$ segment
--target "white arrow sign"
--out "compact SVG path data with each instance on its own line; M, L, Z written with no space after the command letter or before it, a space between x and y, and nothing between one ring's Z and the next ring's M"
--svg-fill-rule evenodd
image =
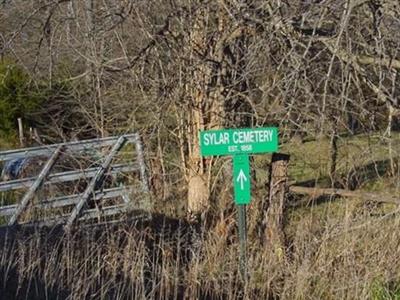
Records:
M244 173L242 169L241 169L236 180L238 182L240 182L241 190L245 189L244 188L244 182L248 180Z

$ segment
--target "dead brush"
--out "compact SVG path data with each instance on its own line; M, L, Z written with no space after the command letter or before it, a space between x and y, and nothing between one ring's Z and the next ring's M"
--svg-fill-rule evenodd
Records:
M97 228L81 228L67 235L56 228L49 230L22 230L8 233L8 238L1 234L0 269L0 299L213 299L390 299L395 298L375 298L377 294L394 295L400 276L400 234L398 230L400 218L396 207L371 208L375 213L362 213L357 203L346 205L339 201L312 207L301 212L301 217L289 216L290 255L283 260L278 260L271 249L263 248L253 240L249 240L248 251L248 281L243 283L238 275L238 245L234 215L220 219L209 228L205 228L198 234L200 247L193 247L191 239L192 226L184 221L157 217L150 223L135 222Z

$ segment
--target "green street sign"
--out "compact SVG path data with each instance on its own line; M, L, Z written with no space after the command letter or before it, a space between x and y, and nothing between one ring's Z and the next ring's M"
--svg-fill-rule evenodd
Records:
M250 189L251 185L249 156L247 155L235 155L233 158L233 175L234 195L234 199L235 203L239 205L246 204L250 204L251 194Z
M243 280L246 280L246 205L250 203L251 197L251 185L250 172L249 155L258 153L275 152L278 150L278 131L276 127L270 127L266 128L252 128L240 129L212 130L200 132L200 151L202 156L233 155L233 172L234 200L238 207L238 220L240 247L240 272Z
M278 131L276 127L270 127L268 128L254 128L238 129L214 130L204 131L200 132L200 137L201 155L204 156L226 155L251 154L271 152L276 152L278 148Z

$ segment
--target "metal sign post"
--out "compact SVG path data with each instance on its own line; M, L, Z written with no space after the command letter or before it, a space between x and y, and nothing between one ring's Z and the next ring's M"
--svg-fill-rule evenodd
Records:
M247 236L246 227L246 205L250 203L251 197L251 186L250 171L249 154L276 152L278 148L278 130L274 127L268 128L254 128L238 129L216 130L204 131L200 132L200 144L202 156L206 156L229 155L233 156L233 174L234 200L238 208L238 222L240 251L239 270L243 280L247 280L247 271L246 262L247 258L246 249L246 240Z
M238 220L239 238L240 248L239 267L240 273L243 280L246 280L247 274L247 260L246 245L247 235L246 214L246 205L244 204L239 204L238 206L237 204L238 210Z
M238 208L238 222L239 236L240 250L239 267L242 279L245 280L247 271L247 266L246 260L247 256L246 251L247 227L246 220L246 205L249 204L251 199L250 170L249 155L234 155L233 158L233 174L234 196L234 201Z

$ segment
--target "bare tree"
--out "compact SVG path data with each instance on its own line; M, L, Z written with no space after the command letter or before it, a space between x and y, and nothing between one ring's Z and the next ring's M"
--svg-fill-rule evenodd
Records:
M280 126L282 143L297 135L331 139L331 172L332 182L340 174L336 162L342 134L384 130L392 158L391 167L395 173L395 150L391 142L392 131L397 121L399 86L396 73L400 67L399 46L400 10L394 1L361 0L296 1L221 0L217 1L194 1L186 0L164 1L75 1L28 1L16 0L1 5L1 56L12 57L28 71L34 83L49 78L52 86L68 86L69 95L61 93L45 106L51 113L45 118L51 125L47 130L53 135L69 139L72 132L79 132L78 136L101 135L128 130L139 130L145 137L150 155L154 162L163 162L158 168L164 173L161 180L179 183L178 192L187 192L188 211L197 215L208 208L215 189L214 180L226 181L229 177L214 174L213 168L219 161L200 157L198 131L222 127L261 126L267 124Z

